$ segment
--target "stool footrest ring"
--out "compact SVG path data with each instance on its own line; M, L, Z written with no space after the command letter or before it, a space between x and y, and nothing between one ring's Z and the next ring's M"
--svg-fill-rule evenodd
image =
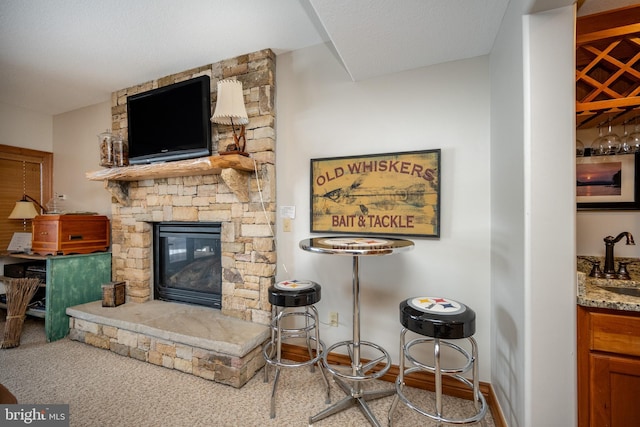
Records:
M263 355L266 362L272 366L278 366L288 368L307 366L318 363L322 358L325 351L325 344L321 339L319 345L321 351L317 352L315 356L309 360L300 362L290 361L281 360L279 361L274 358L276 355L270 356L274 343L270 341L266 343L263 349ZM310 340L315 342L315 337L311 337Z
M396 396L408 407L424 416L425 416L437 422L442 423L463 425L476 423L482 420L486 416L487 408L486 400L483 394L478 391L478 396L474 396L474 400L481 405L474 416L463 419L452 419L430 413L413 403L403 394L403 385L400 381L399 376L396 380ZM455 374L450 376L463 383L473 391L473 384L467 379L459 375ZM419 372L423 370L419 367L413 367L405 370L404 373L405 376L414 372Z
M325 368L333 375L339 378L352 381L362 381L381 378L388 371L391 365L391 358L389 353L382 347L374 343L366 341L360 341L360 347L367 347L375 350L381 355L364 364L354 373L354 369L351 365L347 366L330 365L327 360L328 354L340 347L347 347L348 354L352 357L353 351L353 341L341 341L330 346L323 354L323 360ZM385 364L380 370L372 371L370 370L382 363ZM346 373L347 369L352 373Z

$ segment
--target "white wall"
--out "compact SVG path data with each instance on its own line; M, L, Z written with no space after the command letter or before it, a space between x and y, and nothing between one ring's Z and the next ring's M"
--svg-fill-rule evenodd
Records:
M322 321L327 321L329 311L337 311L341 320L338 328L323 325L321 332L326 343L349 339L352 332L352 258L308 253L298 248L299 241L309 237L309 163L311 158L395 152L437 148L442 148L441 203L441 239L411 238L415 243L414 251L384 257L362 258L360 262L362 338L379 344L392 354L393 363L398 364L399 317L398 304L408 297L421 295L444 296L466 302L476 311L482 381L490 379L489 242L489 101L488 56L424 68L354 83L326 44L277 56L277 198L279 206L296 206L296 215L291 232L282 232L282 219L278 218L278 279L296 277L317 280L323 287L322 299L318 306Z
M0 103L0 144L8 145L42 151L49 152L53 152L53 120L52 116L35 112L10 105Z
M573 143L566 143L575 139L573 39L574 5L533 15L523 15L523 1L511 1L491 56L492 98L491 148L492 230L492 343L493 349L492 382L508 424L512 426L571 426L576 424L575 332L576 288L575 269L575 176Z
M491 314L492 323L491 332L491 381L509 427L523 427L525 388L523 375L525 366L524 329L525 295L524 280L525 258L524 249L525 230L524 203L524 104L522 46L523 42L521 12L513 3L509 5L490 57L491 67L491 294L492 301Z
M110 100L102 103L58 115L53 118L54 176L54 192L68 196L63 206L66 212L94 212L105 215L111 216L111 197L109 192L104 189L103 181L89 181L86 177L86 172L100 170L99 161L98 140L97 135L111 127L111 115Z

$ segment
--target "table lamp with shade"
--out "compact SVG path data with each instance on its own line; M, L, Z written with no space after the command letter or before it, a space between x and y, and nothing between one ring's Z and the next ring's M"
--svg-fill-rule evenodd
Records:
M231 125L233 133L234 144L229 144L225 150L219 151L219 155L232 154L239 154L245 156L249 156L245 151L246 142L245 131L245 125L249 123L243 96L242 82L231 79L224 79L217 82L217 101L214 113L210 121L218 124ZM241 125L239 133L236 133L235 125Z
M15 206L8 217L8 219L21 219L23 222L23 233L16 232L13 236L8 248L9 252L24 252L29 253L31 250L31 233L27 233L26 228L27 220L34 218L40 214L34 205L34 203L38 206L42 213L46 213L46 211L40 203L33 198L23 193L22 199L16 202Z
M11 219L22 219L24 222L28 219L32 219L41 214L36 209L34 203L38 206L42 213L46 213L46 211L40 203L36 200L28 195L24 194L21 200L17 201L14 208L10 214L8 218Z

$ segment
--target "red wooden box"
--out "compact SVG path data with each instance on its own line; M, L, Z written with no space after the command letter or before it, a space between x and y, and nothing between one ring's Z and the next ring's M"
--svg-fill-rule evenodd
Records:
M73 254L85 254L109 250L110 243L110 222L106 216L98 215L78 215L69 214L65 215L41 215L32 220L32 252L42 255Z

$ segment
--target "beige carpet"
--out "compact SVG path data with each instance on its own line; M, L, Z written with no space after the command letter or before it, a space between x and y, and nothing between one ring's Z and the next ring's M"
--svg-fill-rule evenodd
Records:
M323 384L318 372L311 374L308 369L295 369L283 370L278 388L276 418L270 420L269 409L270 383L263 383L263 370L241 389L237 389L173 370L138 361L67 339L46 343L43 320L27 318L19 348L0 350L0 380L17 398L19 403L40 404L70 404L70 426L102 427L107 426L127 427L152 426L190 427L197 426L307 426L309 417L326 408L323 396ZM317 422L313 426L365 426L369 424L358 408L354 407ZM431 426L436 424L399 404L393 420L396 426ZM370 402L371 409L382 425L387 425L387 414L392 401L392 396ZM445 406L448 415L472 412L473 404L467 401L446 397ZM426 407L433 407L433 395L425 391L412 389L410 393L419 393ZM336 385L332 384L332 403L337 401L345 395ZM373 381L367 388L388 388L394 386L389 382ZM0 310L0 332L4 330L5 313ZM486 419L486 427L494 427L493 421L489 412Z

